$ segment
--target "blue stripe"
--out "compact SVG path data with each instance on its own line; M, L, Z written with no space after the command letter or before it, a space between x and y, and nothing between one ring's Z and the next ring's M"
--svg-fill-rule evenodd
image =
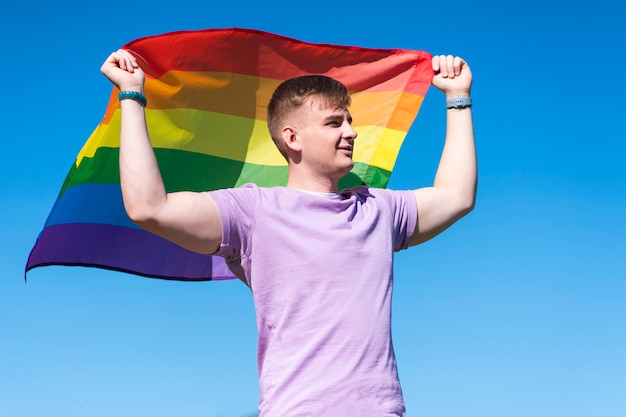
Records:
M120 184L91 184L74 185L68 188L59 200L57 200L49 215L45 227L62 224L82 223L105 224L140 229L127 216L123 206Z

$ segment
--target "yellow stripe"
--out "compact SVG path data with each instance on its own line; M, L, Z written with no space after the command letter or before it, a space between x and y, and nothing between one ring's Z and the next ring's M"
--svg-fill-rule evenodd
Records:
M223 158L257 164L276 166L285 166L286 162L275 146L269 135L266 122L239 117L190 109L150 110L146 109L146 115L153 148L177 149L211 155ZM388 170L392 169L406 132L374 126L354 126L359 135L355 144L354 160L376 166ZM84 157L93 157L98 147L119 147L120 117L122 112L118 109L112 116L108 124L101 124L94 131L77 157L77 166ZM251 138L247 142L240 138Z
M355 152L353 157L355 161L367 163L371 166L382 168L388 171L392 171L403 141L406 136L406 132L390 129L381 128L372 126L357 130L360 134L355 143Z

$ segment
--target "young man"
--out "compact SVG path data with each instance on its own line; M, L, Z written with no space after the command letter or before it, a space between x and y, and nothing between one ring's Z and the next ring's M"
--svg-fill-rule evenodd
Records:
M261 416L303 416L372 417L406 416L392 344L390 326L394 252L426 241L446 229L473 208L476 189L476 159L469 97L472 78L468 65L459 57L437 56L432 59L433 85L444 92L448 101L446 141L433 186L406 192L362 187L339 191L337 182L353 168L352 149L358 145L357 134L351 126L348 91L341 83L324 76L305 76L286 81L277 88L268 107L268 123L271 136L289 164L287 187L262 188L252 185L204 193L182 192L166 194L147 131L142 100L144 76L131 53L121 50L109 55L101 70L123 93L121 102L122 114L120 157L121 184L126 212L135 223L192 251L223 256L233 272L252 289L259 333L258 350Z

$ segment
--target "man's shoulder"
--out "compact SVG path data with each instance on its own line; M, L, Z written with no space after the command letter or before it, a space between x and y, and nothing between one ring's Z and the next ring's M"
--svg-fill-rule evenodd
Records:
M402 190L364 186L358 186L341 191L341 194L345 199L354 198L366 204L374 204L387 206L393 210L403 207L416 211L416 203L413 191L409 190Z

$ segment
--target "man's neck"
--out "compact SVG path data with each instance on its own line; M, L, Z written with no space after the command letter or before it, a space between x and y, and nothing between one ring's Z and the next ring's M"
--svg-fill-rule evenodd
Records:
M309 192L320 193L338 193L338 181L334 181L329 178L318 178L310 176L306 177L299 175L294 175L290 172L288 178L287 187Z

